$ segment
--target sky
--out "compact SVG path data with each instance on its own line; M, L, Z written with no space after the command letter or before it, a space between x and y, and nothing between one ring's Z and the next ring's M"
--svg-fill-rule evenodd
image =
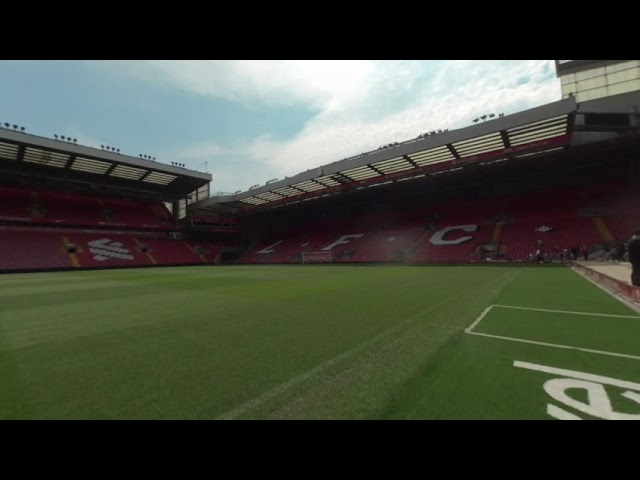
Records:
M280 60L168 61L77 61L0 61L0 121L25 126L26 132L52 138L54 134L78 138L78 143L95 147L106 144L135 157L145 153L164 163L180 162L197 171L207 171L213 175L211 192L236 192L275 178L280 179L392 143L404 141L433 130L463 128L483 114L515 113L562 98L553 60L455 61Z

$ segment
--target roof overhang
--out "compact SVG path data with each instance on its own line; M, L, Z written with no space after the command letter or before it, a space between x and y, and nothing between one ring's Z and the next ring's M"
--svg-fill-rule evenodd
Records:
M462 169L471 164L497 161L566 148L570 144L573 125L577 108L574 97L559 101L464 128L410 140L387 149L374 151L319 167L286 179L270 183L238 194L213 197L193 204L190 208L191 212L226 211L241 214L261 209L324 197L346 190L368 188Z
M58 181L65 184L81 184L99 186L104 189L145 193L170 199L182 198L211 181L211 175L157 162L75 144L46 138L0 128L0 177L7 179L33 178L35 182L38 178L46 179L49 183Z

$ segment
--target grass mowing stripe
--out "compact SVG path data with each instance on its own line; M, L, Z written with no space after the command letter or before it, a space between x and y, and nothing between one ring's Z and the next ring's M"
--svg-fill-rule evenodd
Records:
M421 349L420 356L429 356L434 345L437 351L440 335L451 336L462 330L454 324L460 320L452 321L441 314L450 310L444 305L466 306L467 302L458 302L461 296L475 296L471 286L475 285L473 273L467 280L468 284L457 282L463 294L447 288L442 292L433 289L434 298L441 298L445 290L448 294L444 300L433 304L424 310L342 354L312 369L297 376L259 397L233 410L228 418L238 418L310 379L318 376L344 361L352 360L338 372L333 372L288 399L281 399L279 403L273 402L274 409L262 408L247 418L350 418L371 417L371 413L363 415L367 408L358 398L366 393L368 404L379 404L377 410L383 411L389 394L388 388L395 392L394 385L400 382L416 368L416 357L411 353L413 349ZM518 271L509 270L500 273L494 281L484 282L480 288L499 291L518 276ZM346 415L339 411L346 407L333 391L337 391L344 398L353 398L353 404L347 407L353 413ZM399 333L421 317L426 320L403 334ZM444 333L435 321L443 321L449 325ZM331 402L322 402L322 409L315 406L321 397ZM375 345L380 347L374 353L367 350ZM436 271L426 279L439 278ZM394 362L401 366L399 371L395 370ZM423 344L424 339L434 344ZM355 414L360 410L364 412Z
M28 418L32 414L25 394L24 387L19 370L19 364L12 349L8 348L2 322L2 316L0 313L0 419Z
M33 307L26 309L14 309L9 317L4 320L5 336L8 344L14 349L26 348L49 343L64 342L82 337L99 336L116 331L133 330L175 321L183 316L172 302L175 297L157 289L145 288L114 297L103 296L103 290L96 290L96 297L69 299L64 304ZM241 303L241 299L217 298L197 290L193 291L178 292L180 297L184 302L192 302L200 307L205 305L212 310L223 308L229 308ZM101 309L91 309L92 302L101 304Z
M73 283L58 283L35 286L22 285L18 287L13 287L0 289L0 297L32 296L39 294L46 294L62 292L78 292L84 290L92 290L102 288L125 287L130 287L135 284L129 282L123 282L104 281L100 282L82 282L81 284Z
M450 301L446 300L435 305L428 309L410 317L398 324L365 341L341 354L334 357L307 371L300 374L258 397L218 417L221 420L229 420L237 418L249 411L261 405L276 396L299 384L345 359L365 349L371 345L387 337L414 320L442 305Z

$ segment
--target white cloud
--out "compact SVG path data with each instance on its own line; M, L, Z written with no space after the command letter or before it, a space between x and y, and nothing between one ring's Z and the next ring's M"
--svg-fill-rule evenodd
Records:
M183 161L199 161L203 162L209 159L217 157L225 154L225 149L219 145L214 143L201 143L185 148L174 155Z
M389 142L407 140L427 131L443 128L453 129L469 125L474 117L491 112L508 114L560 99L560 88L551 61L449 61L427 62L405 61L213 61L209 62L181 61L120 62L128 72L149 81L160 82L196 94L228 99L248 105L260 102L274 107L303 103L318 112L293 139L275 141L269 134L247 140L243 146L197 145L178 152L183 159L194 162L207 158L212 161L211 170L220 169L222 175L214 179L215 189L231 191L265 181L273 176L290 176L314 167L374 149Z
M374 70L374 63L366 61L261 61L124 61L116 62L119 67L129 73L145 80L176 87L195 94L211 96L244 102L260 100L276 105L287 105L302 102L321 108L329 108L336 99L347 99L357 95L366 79Z

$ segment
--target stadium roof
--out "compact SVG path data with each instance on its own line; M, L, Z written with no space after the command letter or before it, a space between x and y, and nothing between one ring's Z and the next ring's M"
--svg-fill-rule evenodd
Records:
M497 118L461 129L423 136L385 148L319 167L280 181L270 181L265 184L237 194L220 194L193 204L190 211L204 213L218 211L241 213L324 197L348 189L362 189L463 169L466 164L494 162L566 148L570 142L577 107L574 97L514 114Z
M39 178L52 182L58 181L65 184L83 184L121 191L128 191L147 194L167 198L183 198L195 190L211 181L211 175L157 162L75 144L0 128L0 178L11 179L29 178L35 181Z
M555 60L556 74L559 77L568 73L573 73L582 70L594 68L607 65L630 61L628 60Z

